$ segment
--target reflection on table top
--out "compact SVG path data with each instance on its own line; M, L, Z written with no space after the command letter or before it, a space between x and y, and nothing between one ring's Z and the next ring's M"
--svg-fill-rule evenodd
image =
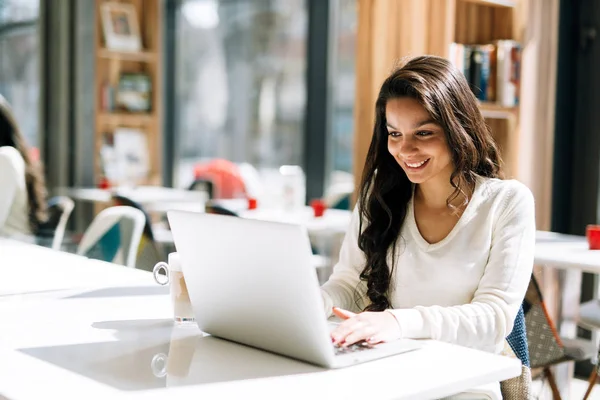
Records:
M390 399L438 398L476 386L513 377L521 373L518 360L433 341L428 342L419 350L339 370L327 370L269 353L203 335L197 327L175 328L172 322L172 304L166 288L153 284L150 273L7 240L0 240L0 282L8 282L24 291L19 295L5 295L0 304L0 394L10 399L37 399L60 394L61 399L100 398L104 399L137 398L259 398L263 399L300 398L363 399L367 398ZM445 371L431 379L432 369ZM377 385L353 384L377 381Z
M165 294L137 293L129 296L118 290L103 289L86 292L66 291L42 302L29 302L10 307L0 306L0 319L3 324L3 340L0 346L0 393L12 399L34 399L61 392L61 398L75 398L92 394L100 398L181 398L255 398L274 399L284 398L395 399L438 398L482 384L504 379L521 373L518 360L428 340L420 350L337 370L329 370L202 334L196 327L175 327L170 319L170 298ZM431 379L431 368L445 371L435 379ZM348 383L378 381L378 385L356 385Z

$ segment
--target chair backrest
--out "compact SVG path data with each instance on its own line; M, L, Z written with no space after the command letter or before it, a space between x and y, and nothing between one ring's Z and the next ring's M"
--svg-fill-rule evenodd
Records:
M154 237L152 229L152 223L150 218L148 214L141 204L123 195L113 194L112 197L115 206L127 206L135 208L143 212L145 218L144 229L143 234L153 240L154 240Z
M351 200L354 190L354 183L339 183L329 186L324 196L324 200L327 207L331 209L340 209L347 210L351 209Z
M213 184L213 197L221 199L228 198L236 198L247 195L244 180L240 173L238 166L234 163L225 159L214 159L207 162L201 162L194 165L194 179L201 179L210 180Z
M531 364L531 368L545 367L551 365L564 358L565 354L564 346L560 338L556 328L549 314L536 278L532 276L523 304L523 308L527 333L527 339Z
M88 256L88 257L121 264L130 267L134 268L136 264L136 258L144 227L145 221L145 216L143 212L133 207L127 206L114 206L101 211L94 219L85 232L78 247L77 254Z
M193 181L189 187L188 190L193 191L199 191L206 192L208 195L209 200L214 198L214 184L211 180L202 178L198 178Z
M211 214L215 214L231 216L238 216L238 214L220 205L208 202L205 205L205 212Z
M512 332L507 336L506 340L517 358L521 361L523 365L530 367L530 363L529 348L527 340L526 323L523 307L522 305L516 316Z
M37 237L46 238L52 238L51 248L56 250L60 250L68 221L74 207L74 201L70 198L66 196L56 196L49 199L47 206L48 208L48 219L38 227Z
M120 205L133 207L143 212L145 217L144 229L140 241L137 252L135 268L144 270L151 271L156 263L164 259L164 258L159 249L154 238L154 232L151 218L141 204L125 196L116 194L112 196L114 204L118 206Z

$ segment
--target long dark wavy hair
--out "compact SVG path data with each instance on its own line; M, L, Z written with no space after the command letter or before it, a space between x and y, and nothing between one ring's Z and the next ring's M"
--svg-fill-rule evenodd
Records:
M8 103L4 97L0 94L0 147L8 146L13 147L19 152L25 163L25 180L28 197L29 219L29 223L32 233L36 233L40 224L45 221L47 217L46 196L46 189L43 175L41 165L33 163L29 154L28 147L15 119L14 115Z
M478 102L462 73L444 58L433 56L420 56L409 60L393 72L383 83L376 102L376 119L359 191L360 232L358 242L359 247L365 254L366 264L360 276L362 281L366 281L369 304L365 307L365 311L382 311L391 307L388 294L396 256L396 246L412 194L413 186L403 170L388 150L388 132L386 128L386 105L390 99L408 97L417 100L430 115L433 120L444 129L454 168L450 181L455 190L446 201L449 208L452 201L462 194L468 203L468 196L464 191L474 188L477 176L501 178L501 161L497 147L478 107Z

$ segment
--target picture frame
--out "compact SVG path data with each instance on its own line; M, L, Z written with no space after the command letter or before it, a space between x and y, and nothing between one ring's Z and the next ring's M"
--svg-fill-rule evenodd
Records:
M129 3L106 2L101 5L101 16L106 48L110 50L119 51L134 52L142 50L139 25L136 10L133 4Z

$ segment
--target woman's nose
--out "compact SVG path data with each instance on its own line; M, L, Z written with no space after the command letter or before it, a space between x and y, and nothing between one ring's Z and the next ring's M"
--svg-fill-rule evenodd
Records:
M409 137L407 139L406 135L398 144L397 150L399 155L403 156L413 154L417 152L418 148L417 144L414 140Z

